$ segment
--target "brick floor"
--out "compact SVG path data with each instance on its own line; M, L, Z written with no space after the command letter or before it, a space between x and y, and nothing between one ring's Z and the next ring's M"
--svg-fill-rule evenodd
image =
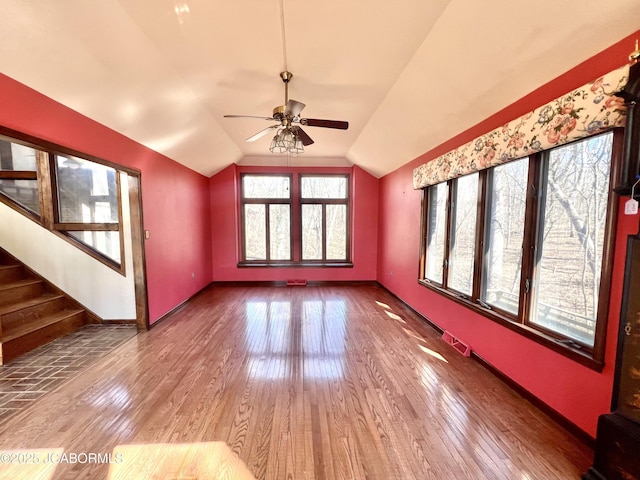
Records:
M0 424L22 409L27 408L33 402L71 378L77 375L99 359L136 334L136 327L132 325L88 325L79 330L54 341L18 358L6 365L0 366Z

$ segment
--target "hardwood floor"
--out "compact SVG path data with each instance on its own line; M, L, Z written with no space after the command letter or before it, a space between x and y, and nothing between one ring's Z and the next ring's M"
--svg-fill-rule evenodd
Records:
M215 287L206 290L160 325L133 338L108 355L100 365L70 381L0 427L0 449L16 455L37 448L40 460L49 450L65 461L55 466L55 479L107 478L110 465L94 455L112 454L112 478L132 478L113 474L129 462L141 474L133 478L246 478L246 469L257 479L509 479L577 479L591 464L592 451L473 360L462 356L384 290L376 286L320 287ZM229 462L214 476L204 474L196 453L211 446L222 441L247 467ZM40 462L39 466L0 465L0 478L36 478L34 468L53 468ZM144 449L145 455L130 453ZM147 458L147 468L139 459Z

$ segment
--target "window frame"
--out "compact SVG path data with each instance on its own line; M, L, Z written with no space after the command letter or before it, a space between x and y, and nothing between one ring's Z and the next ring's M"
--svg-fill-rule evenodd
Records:
M445 215L444 226L444 237L442 242L443 254L441 259L442 265L441 281L431 278L427 278L427 246L428 248L427 236L429 232L429 227L431 223L430 215L432 206L431 189L423 189L423 204L421 234L421 245L422 253L421 257L419 278L428 283L445 288L445 284L448 270L448 249L447 247L449 235L449 222L447 221L450 217L450 208L451 182L443 182L435 185L434 194L437 200L437 185L443 185L446 190L444 201L444 211Z
M454 226L457 219L458 194L459 190L458 184L461 177L457 177L449 188L448 195L448 211L445 220L446 226L445 250L446 278L443 274L443 282L446 282L447 288L453 291L461 298L469 298L468 294L449 285L449 274L451 271L451 253L454 249L456 232ZM479 215L477 199L480 194L481 188L481 177L480 172L473 172L478 174L478 181L476 203L476 209L475 230L474 235L476 240L474 245L473 260L473 267L471 293L472 298L476 293L476 274L478 269L476 261L478 257L477 251L479 247L478 240L478 221Z
M336 268L352 268L352 227L351 216L352 174L344 171L338 173L332 172L310 172L304 169L275 169L271 171L258 170L251 168L239 171L236 179L237 185L237 216L239 220L237 241L239 258L237 264L237 268L247 268L264 267L268 268L305 267ZM268 202L280 204L282 199L245 199L243 191L243 177L248 176L259 176L290 177L290 200L291 204L290 213L291 260L246 260L245 235L244 205L248 203L258 204ZM346 204L346 248L347 260L302 260L302 204L321 203L330 204ZM312 177L346 177L346 199L301 199L301 191L302 177Z
M350 174L344 174L302 173L301 172L298 176L299 232L300 244L299 242L300 261L307 264L337 265L351 262L351 243L350 200L351 196L350 191ZM303 236L302 232L303 220L302 205L321 205L322 213L322 259L305 259L302 257L303 253ZM326 259L327 249L326 241L327 235L326 222L327 218L326 213L327 205L345 205L345 259ZM345 178L345 198L328 198L306 197L302 197L302 183L304 178L314 178L312 177L337 178Z
M94 163L96 163L115 170L115 194L117 201L118 221L105 223L89 222L61 222L58 182L58 177L56 163L56 157L68 157L68 155L50 151L48 164L51 189L52 207L52 222L50 228L54 231L59 233L68 241L95 258L114 267L124 274L124 258L123 217L120 172L114 167L90 160L77 155L72 156ZM79 231L105 232L114 231L119 232L120 254L120 263L84 242L72 236L69 232L76 232Z
M427 253L426 235L429 224L429 193L431 186L422 190L421 233L418 283L470 309L475 312L596 371L602 371L604 364L604 354L610 298L612 271L618 210L618 199L614 188L617 184L622 166L623 129L617 128L600 134L612 133L612 145L607 202L598 296L594 343L593 348L551 330L530 323L531 305L533 293L530 287L536 274L536 244L538 236L537 228L541 207L542 171L543 165L551 150L530 154L526 192L526 199L519 294L518 315L488 304L481 300L481 285L486 258L484 250L487 234L486 223L488 219L489 177L494 167L480 171L476 225L476 248L475 253L473 294L470 298L448 287L447 263L450 249L452 209L451 196L456 179L448 180L445 250L442 285L425 278ZM575 141L587 141L588 138Z
M257 266L271 266L289 264L293 263L294 255L294 245L292 233L294 229L293 220L293 176L289 173L240 173L239 180L240 184L239 193L240 196L241 258L239 265L244 266L256 265ZM265 205L265 241L266 249L265 253L266 259L246 260L246 242L245 205ZM289 260L271 260L270 229L270 215L269 208L271 204L276 205L289 205L289 229L290 233L289 250L290 256ZM278 177L287 178L289 183L289 198L248 198L244 196L244 177Z
M0 192L0 201L5 204L31 219L39 223L41 222L43 207L42 196L40 192L38 169L40 162L37 158L45 153L38 147L18 140L9 136L3 135L0 131L0 140L5 142L18 144L26 147L33 148L36 152L36 170L0 170L0 179L13 180L30 180L36 182L36 188L38 189L39 205L40 213L35 212L26 207L21 203L15 200L4 193Z

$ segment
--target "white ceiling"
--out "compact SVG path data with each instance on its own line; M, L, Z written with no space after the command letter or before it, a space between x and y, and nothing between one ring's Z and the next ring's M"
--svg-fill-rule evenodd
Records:
M595 1L547 0L526 1L506 0L284 0L287 66L293 74L289 97L307 104L302 116L350 121L349 131L304 127L315 143L290 163L323 165L356 164L378 176L384 175L475 124L567 70L640 28L640 0ZM271 124L260 119L223 119L224 114L271 116L273 108L284 103L284 87L278 73L284 69L279 0L0 0L0 71L87 116L209 177L231 163L254 164L281 163L286 157L268 154L270 135L250 144L243 140Z

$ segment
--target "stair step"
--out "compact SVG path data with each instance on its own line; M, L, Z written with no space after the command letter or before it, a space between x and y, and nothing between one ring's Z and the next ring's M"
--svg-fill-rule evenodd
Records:
M67 309L39 318L34 318L6 331L2 331L2 344L4 349L5 344L17 339L21 339L26 336L40 331L49 330L60 334L53 335L52 340L69 332L64 333L68 328L68 323L75 324L75 320L79 320L78 329L84 322L85 311L81 309ZM49 327L58 327L52 329Z
M57 293L45 292L40 296L5 305L0 307L0 321L2 325L2 331L12 327L12 325L22 323L30 318L39 318L63 309L67 307L68 303L64 295Z
M79 329L91 322L101 323L101 320L86 311L83 306L70 297L4 250L0 247L0 366L30 351Z
M0 284L0 306L4 306L13 303L29 299L41 295L44 291L44 285L42 281L43 280L31 278Z
M30 329L24 326L18 331L11 332L8 337L0 342L0 363L5 364L20 356L52 341L75 331L81 328L86 322L86 311L78 309L73 310L69 309L40 320L38 325L30 325Z
M25 278L26 274L22 266L17 264L15 265L0 265L0 283L7 283L19 280Z
M0 250L0 265L14 265L18 263L14 258L5 251L4 250Z

